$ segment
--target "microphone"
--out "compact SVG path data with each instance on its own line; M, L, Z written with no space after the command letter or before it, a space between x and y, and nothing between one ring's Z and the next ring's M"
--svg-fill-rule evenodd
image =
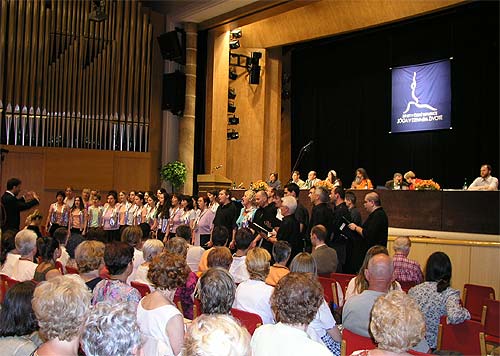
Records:
M311 140L302 148L305 152L306 151L313 145L314 141L312 140Z

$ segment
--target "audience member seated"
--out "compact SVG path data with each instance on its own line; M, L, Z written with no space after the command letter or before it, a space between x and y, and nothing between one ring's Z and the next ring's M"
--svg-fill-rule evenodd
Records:
M185 240L187 244L187 253L186 257L187 263L192 272L197 273L198 271L199 265L205 252L204 248L200 246L195 246L190 244L192 237L192 231L189 225L183 224L177 227L176 230L175 236L181 238Z
M143 233L142 229L138 226L129 226L124 228L121 234L121 241L134 248L133 261L133 270L127 280L127 282L129 285L131 281L135 280L135 276L136 272L139 267L144 261L142 250L142 241Z
M38 209L37 209L27 216L26 221L26 229L28 229L34 231L37 235L37 237L42 237L42 233L41 232L40 227L42 223L43 216L41 214Z
M8 230L0 234L1 236L0 262L0 274L10 276L12 273L12 269L17 262L20 257L18 250L16 249L16 245L15 240L16 232L12 230Z
M16 248L20 256L13 264L10 274L3 272L9 277L20 282L33 279L37 265L37 264L33 262L34 257L37 251L36 243L37 237L36 233L31 230L24 229L18 232L15 237L15 242Z
M92 305L105 301L111 304L123 302L129 302L138 303L141 298L140 293L134 288L126 284L126 280L131 273L133 268L133 248L125 243L121 242L112 242L106 245L104 253L104 261L110 275L109 278L101 281L96 285L93 291Z
M315 225L311 230L310 237L312 245L312 255L316 262L317 266L317 272L320 274L324 274L335 273L337 269L337 254L335 250L331 248L326 245L326 240L328 237L326 228L322 225Z
M277 172L274 172L270 173L269 179L267 182L268 186L273 188L277 190L281 189L281 183L278 177L278 173Z
M215 314L210 315L202 315L193 321L187 331L182 355L187 356L217 356L221 355L228 356L251 356L250 341L250 336L247 330L239 324L239 322L229 315Z
M323 297L323 300L314 318L309 325L306 332L312 340L322 343L335 355L339 356L340 350L341 334L336 326L336 322L328 305ZM315 261L311 254L307 253L301 253L294 258L290 266L291 272L300 273L304 273L312 279L317 280L317 266Z
M410 252L411 244L411 240L407 237L399 237L394 240L393 244L393 248L395 253L393 257L394 271L394 280L401 282L410 282L416 284L423 282L423 276L420 264L416 261L409 259L408 256Z
M237 284L245 281L249 279L249 275L246 266L245 262L247 253L253 240L253 234L247 227L241 228L236 232L235 239L235 246L237 250L235 254L233 254L233 260L231 265L229 269L229 272Z
M201 304L202 312L205 314L229 314L235 298L236 288L234 281L228 272L224 269L216 267L208 270L200 277L199 284L199 297Z
M75 259L77 264L79 275L84 281L90 291L93 291L95 287L102 279L99 275L99 270L104 264L104 258L105 244L99 241L93 240L83 241L76 249L75 254Z
M386 182L384 187L390 190L407 190L408 188L408 184L404 181L403 180L403 176L402 174L397 172L398 173L394 173L393 178L393 179Z
M182 310L185 317L189 319L193 319L193 309L194 301L193 297L198 278L196 274L190 270L189 271L188 276L184 285L176 289L175 297L181 301ZM165 250L171 253L176 254L180 256L185 259L187 254L188 249L188 245L185 239L177 237L172 238L166 243Z
M353 296L347 299L343 307L342 319L344 327L354 333L366 337L370 337L369 332L370 313L374 303L377 298L387 293L391 284L393 272L393 267L391 258L385 254L381 253L373 256L369 261L367 269L364 272L368 285L367 289L358 295Z
M128 303L120 303L115 305L111 305L107 303L98 303L91 311L85 323L81 344L83 350L86 356L132 355L140 355L141 341L139 328L136 320L135 309L135 305Z
M271 297L272 310L278 323L274 325L264 325L255 330L251 342L251 347L254 355L264 356L285 355L289 356L318 355L328 355L332 354L324 345L309 338L306 332L308 326L314 318L323 301L323 291L318 281L303 273L289 273L279 281Z
M373 189L373 185L367 174L366 170L363 168L358 168L356 171L356 175L351 185L351 189Z
M57 259L61 254L58 240L54 238L50 237L43 237L37 239L37 249L39 257L40 262L35 270L33 279L38 282L47 280L56 276L60 276L61 272L56 268L55 264Z
M348 284L345 297L346 302L351 297L355 295L359 295L368 288L368 282L365 275L365 271L368 267L369 260L374 256L381 253L389 255L387 248L383 246L376 245L372 247L368 250L366 254L362 265L356 277L352 278ZM400 284L396 281L392 282L389 290L402 290Z
M357 351L352 355L372 356L411 355L407 351L419 343L424 338L425 332L425 323L424 318L418 307L411 297L400 291L392 291L385 295L378 298L373 307L371 314L370 330L375 340L378 345L377 349Z
M287 263L290 257L291 251L291 247L287 241L278 241L274 243L272 251L273 258L276 262L270 267L270 271L265 281L268 285L275 286L281 278L290 272L287 266Z
M150 263L154 257L162 252L164 248L162 241L157 239L149 239L144 242L142 249L142 252L144 261L138 268L136 272L134 281L141 283L146 284L152 287L152 283L147 279L147 275L149 268Z
M427 260L425 271L425 282L418 285L410 289L408 293L416 302L419 306L425 318L426 326L426 331L425 340L432 349L436 348L439 322L441 316L447 316L447 322L451 324L458 324L470 318L470 314L468 310L461 306L459 291L450 287L450 283L452 276L452 266L449 258L444 252L435 252Z
M233 307L238 309L256 314L260 316L264 324L274 323L273 315L269 301L274 289L273 287L266 284L265 280L269 272L271 255L264 248L254 248L247 253L246 264L250 279L239 284L236 290L236 295Z
M38 324L32 306L33 293L35 289L35 284L31 281L26 281L17 284L8 290L4 297L4 300L0 309L0 349L3 355L20 356L30 355L42 342L38 333Z
M488 164L483 164L480 169L480 177L476 178L473 182L468 188L468 190L485 190L494 191L498 190L498 179L491 176L491 166Z
M229 233L226 227L222 226L214 226L211 239L209 243L212 247L204 251L201 257L198 267L198 273L200 274L204 272L208 269L207 261L208 255L212 248L218 246L226 246L227 242L229 238Z
M65 275L53 278L48 281L42 283L36 287L32 303L35 314L38 321L40 334L47 341L38 348L34 355L39 356L54 355L77 356L82 330L90 308L91 294L82 279L75 275Z
M183 344L184 331L183 316L174 304L173 301L176 290L185 284L189 273L189 267L187 266L185 258L177 254L166 252L154 257L150 265L148 273L148 279L152 282L155 287L155 291L144 297L140 302L137 309L137 320L141 333L144 342L143 349L145 355L178 355Z
M207 261L208 269L217 267L222 268L228 271L233 261L233 258L231 252L228 247L223 246L219 246L212 248L208 255Z
M70 260L70 256L68 252L66 247L68 240L68 229L63 227L59 227L61 228L56 229L52 235L52 237L58 241L61 252L61 256L56 260L61 263L64 269L65 269L67 265ZM76 269L76 264L74 264L70 263L70 267L75 267ZM76 248L76 246L73 247Z

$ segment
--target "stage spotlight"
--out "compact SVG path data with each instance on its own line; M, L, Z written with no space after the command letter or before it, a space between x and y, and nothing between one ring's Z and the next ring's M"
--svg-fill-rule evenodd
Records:
M230 32L231 38L232 39L237 39L242 37L242 30L240 29L235 29Z
M231 125L238 125L240 121L239 117L233 115L233 116L228 118L228 124Z
M236 80L238 76L234 67L230 67L229 72L229 79L232 80Z
M252 52L252 55L250 60L249 71L249 80L250 84L259 84L260 82L260 73L261 67L259 64L262 54L261 52Z
M236 98L236 90L234 88L230 87L229 86L228 94L228 98L232 100Z
M235 140L239 138L239 133L237 131L233 130L227 132L227 140Z
M233 50L240 48L240 44L239 40L231 40L229 43L230 49Z
M228 105L228 112L230 113L234 113L236 111L236 107L233 102L229 102Z

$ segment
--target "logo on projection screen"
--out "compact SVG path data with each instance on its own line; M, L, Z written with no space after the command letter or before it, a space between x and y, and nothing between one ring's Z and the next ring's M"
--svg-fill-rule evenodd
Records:
M392 71L392 109L391 132L406 132L448 129L450 128L451 119L450 115L451 107L450 64L449 60L410 66L394 68Z

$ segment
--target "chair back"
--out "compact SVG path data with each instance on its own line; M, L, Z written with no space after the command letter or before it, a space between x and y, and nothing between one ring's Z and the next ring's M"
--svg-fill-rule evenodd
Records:
M324 290L324 297L328 305L332 302L339 306L339 302L337 297L336 290L336 282L333 278L318 277L318 280L322 286Z
M438 332L437 350L457 351L465 355L481 355L480 336L480 332L482 332L483 328L479 322L471 320L466 320L462 323L458 324L447 324L447 316L441 316Z
M408 352L406 353L408 353L415 356L430 356L434 354L425 353L417 351L410 349L406 351Z
M18 281L13 279L4 274L0 274L0 303L3 303L3 300L7 291L16 284L20 282Z
M254 332L259 326L261 326L263 322L260 316L254 313L249 312L233 308L232 307L231 312L232 316L240 321L243 326L247 329L251 336Z
M201 303L200 299L196 298L194 298L193 311L193 320L199 316L203 313L201 305Z
M145 297L147 295L151 292L150 287L146 284L134 281L132 281L131 284L131 286L139 291L141 295L141 297Z
M359 335L352 332L347 329L343 329L342 335L341 352L341 356L351 355L354 351L359 350L369 350L377 348L377 344L370 338Z
M78 269L70 266L66 266L66 274L79 274Z
M351 280L351 279L356 277L356 275L350 274L335 273L331 273L329 278L333 278L337 283L336 287L340 286L341 291L337 289L335 290L338 300L337 305L341 306L343 305L345 301L345 297L348 285Z
M482 308L484 304L484 299L495 299L495 292L493 288L488 286L477 285L471 284L465 284L463 292L463 299L464 307L469 310L471 315L471 319L477 321L481 321L482 312Z
M60 274L64 274L64 269L63 265L60 261L56 261L55 264L55 268L59 270L62 273Z
M412 281L398 281L402 289L405 293L408 293L409 289L410 289L416 285L416 282Z
M481 321L482 326L483 324L484 332L480 333L480 337L481 351L482 355L487 355L487 343L497 348L500 344L500 319L499 321L500 313L500 301L498 300L485 299L484 302L483 311Z

